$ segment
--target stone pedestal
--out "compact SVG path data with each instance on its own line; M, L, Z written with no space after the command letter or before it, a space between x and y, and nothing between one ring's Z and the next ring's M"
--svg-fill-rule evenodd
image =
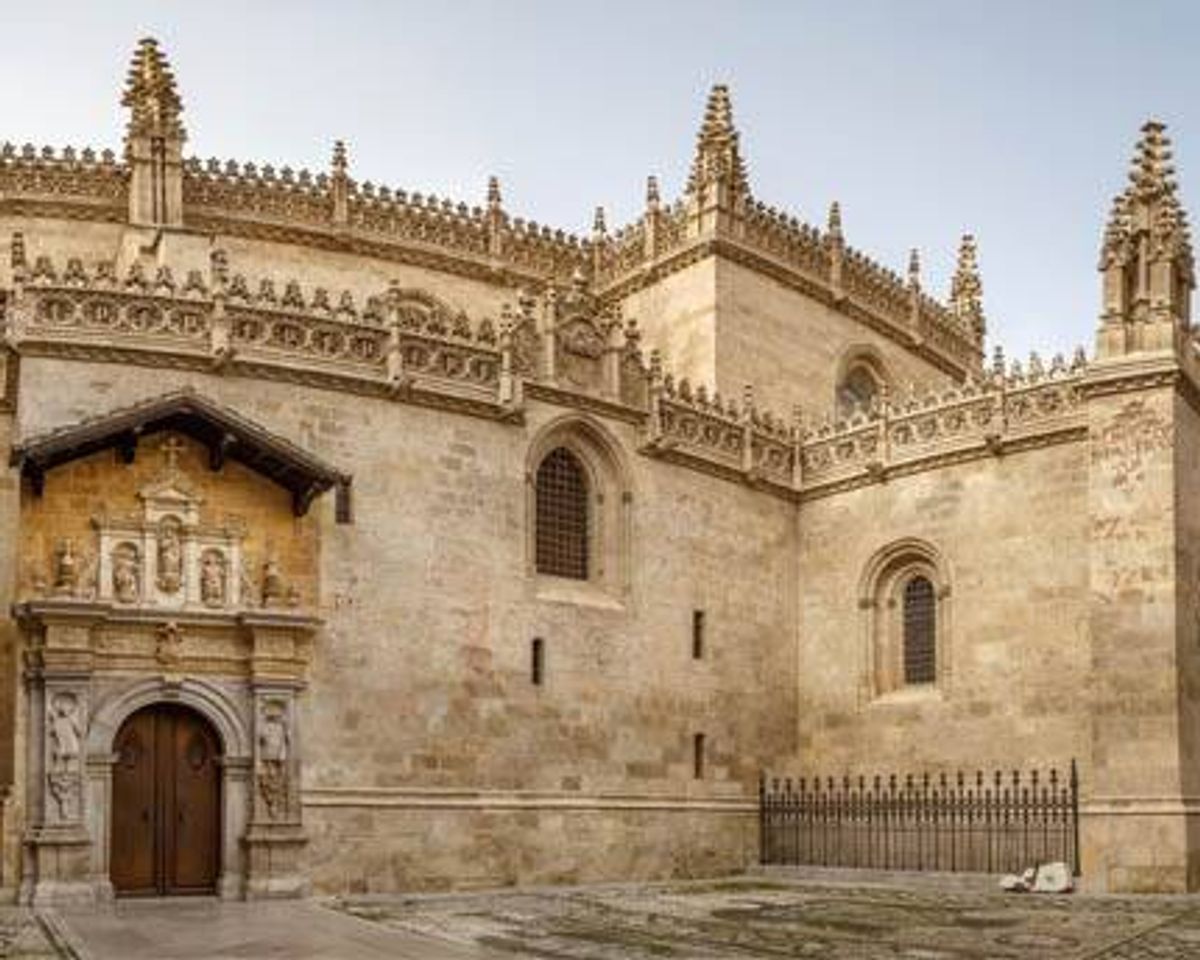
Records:
M308 894L308 882L302 870L301 860L307 839L300 824L260 824L250 828L243 840L247 873L245 895L247 899L282 898L304 896Z

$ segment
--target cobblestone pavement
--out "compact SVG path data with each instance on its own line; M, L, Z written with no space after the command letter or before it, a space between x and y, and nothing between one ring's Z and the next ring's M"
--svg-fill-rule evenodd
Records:
M385 926L466 944L477 944L511 956L573 960L633 960L797 957L836 960L1036 960L1200 960L1200 897L1098 897L1001 894L986 886L966 890L962 885L892 884L875 886L814 880L749 877L725 881L613 886L505 893L334 900L332 907Z
M7 960L51 960L60 956L34 913L26 908L7 906L0 906L0 958Z

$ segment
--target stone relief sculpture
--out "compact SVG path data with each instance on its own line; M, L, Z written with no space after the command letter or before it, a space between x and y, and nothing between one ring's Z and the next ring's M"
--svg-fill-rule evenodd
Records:
M78 590L79 580L79 560L71 539L67 538L59 543L55 553L55 561L53 581L54 592L59 595L74 596Z
M114 549L112 557L112 587L115 598L122 603L136 603L140 595L140 576L138 551L135 545L128 543L121 543Z
M284 602L287 595L287 588L277 562L273 558L269 558L263 563L261 586L262 605L265 607L278 605Z
M54 695L48 711L47 732L50 748L50 761L47 776L48 789L57 805L60 819L67 820L76 816L78 787L78 764L83 731L78 715L78 700L75 694L63 692Z
M173 594L179 590L183 581L183 564L182 547L177 520L169 517L163 519L159 527L157 565L157 585L164 593Z
M226 579L227 573L224 555L220 551L214 550L205 551L201 564L200 579L201 600L208 607L219 607L225 605L226 599Z
M177 623L171 621L160 626L156 632L156 645L155 656L157 661L164 666L169 667L178 664L181 658L181 649L183 641L183 633Z
M285 703L279 700L268 700L262 705L258 737L259 760L258 786L270 819L278 819L286 814L289 787L288 764L290 745Z

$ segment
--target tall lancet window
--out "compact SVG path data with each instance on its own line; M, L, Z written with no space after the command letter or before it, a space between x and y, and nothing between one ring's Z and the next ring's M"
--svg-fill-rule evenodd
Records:
M539 573L585 581L589 575L589 530L588 485L585 470L576 456L564 447L558 447L550 452L539 465L536 478L536 568Z
M934 586L927 577L919 575L907 581L903 591L903 660L904 680L906 684L933 683L936 679L936 595Z

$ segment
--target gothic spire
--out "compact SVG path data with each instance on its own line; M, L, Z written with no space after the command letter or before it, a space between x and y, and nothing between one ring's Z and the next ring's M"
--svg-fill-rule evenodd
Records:
M986 326L982 303L983 288L978 265L975 237L966 233L961 239L955 272L951 281L950 305L953 312L963 327L981 342L984 335Z
M1189 229L1185 212L1178 198L1178 188L1172 163L1172 146L1164 123L1151 119L1143 125L1128 175L1129 184L1124 193L1116 198L1105 239L1106 249L1110 238L1119 241L1133 232L1147 230L1153 234L1159 249L1167 255L1182 257L1190 262L1192 255Z
M1130 167L1127 187L1114 198L1103 236L1099 268L1104 276L1103 323L1100 342L1101 354L1122 353L1142 349L1160 349L1171 341L1170 328L1185 328L1190 322L1190 296L1195 283L1193 253L1186 213L1179 199L1170 143L1164 123L1152 119L1142 126ZM1126 335L1131 324L1161 322L1167 333L1135 328L1132 338Z
M147 37L140 40L133 55L121 103L131 110L129 132L131 136L165 137L182 141L186 136L180 119L183 105L177 90L174 76L166 57L160 50L155 39Z
M712 185L725 185L732 198L747 198L750 193L746 170L739 149L739 135L733 123L732 108L728 87L722 83L712 87L697 140L697 145L687 187L688 193L695 195Z

